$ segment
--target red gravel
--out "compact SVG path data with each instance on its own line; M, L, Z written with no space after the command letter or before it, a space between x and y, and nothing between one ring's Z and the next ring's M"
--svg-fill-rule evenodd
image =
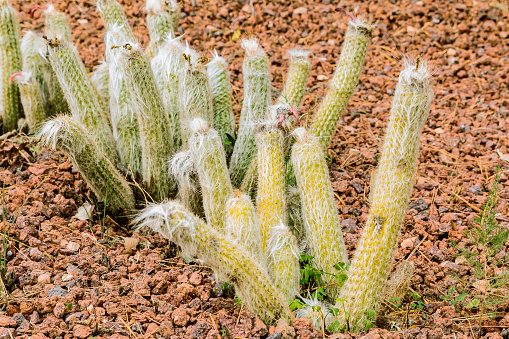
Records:
M245 36L257 36L271 59L272 84L280 90L288 61L284 52L298 44L313 51L312 70L301 112L311 111L325 91L341 49L347 18L334 11L335 6L341 6L377 23L360 82L341 121L329 152L333 160L330 169L349 251L354 249L367 216L370 173L376 164L398 75L402 67L398 59L403 55L422 53L434 70L435 99L423 135L415 186L396 254L396 265L406 258L415 262L417 268L410 287L421 296L425 306L421 313L395 312L396 326L372 329L364 335L339 334L328 338L509 338L509 304L500 304L495 318L484 318L481 332L475 314L464 307L456 310L439 297L458 284L458 274L464 281L475 279L472 268L458 257L453 241L473 249L466 235L467 228L475 227L475 217L485 198L497 164L503 169L497 206L499 224L509 229L508 207L509 185L507 173L509 156L508 132L509 118L509 11L504 3L466 0L460 3L442 0L349 2L313 1L254 1L254 17L248 1L184 1L180 31L198 52L207 53L215 49L223 56L229 56L237 114L242 100L242 53L238 53L240 41L232 42L232 35L239 28ZM7 286L12 289L11 299L0 319L0 338L9 338L8 330L21 338L85 338L89 337L178 338L265 338L272 332L282 333L284 338L323 338L319 332L312 332L309 321L294 319L293 328L283 323L270 329L240 307L215 284L210 270L196 265L187 265L175 255L177 249L158 235L130 235L123 220L106 220L110 241L101 240L101 213L95 212L92 221L73 219L78 206L93 199L89 189L62 154L40 150L17 139L0 142L0 181L5 187L6 216L11 221L19 214L14 226L9 228ZM55 2L56 7L68 15L74 38L87 67L92 70L102 58L104 28L92 1ZM137 36L148 45L143 2L121 1ZM42 29L43 18L31 19L27 14L34 1L13 1L19 11L23 29ZM130 236L140 240L137 249L125 251L123 238ZM498 256L505 257L509 247L507 242ZM471 294L480 292L472 287Z

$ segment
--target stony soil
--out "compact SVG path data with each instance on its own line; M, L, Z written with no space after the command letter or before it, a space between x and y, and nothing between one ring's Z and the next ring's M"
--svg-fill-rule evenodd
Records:
M370 173L375 168L398 75L402 67L401 57L422 53L434 70L435 99L423 135L416 183L396 254L396 266L404 260L413 261L417 266L410 288L420 296L424 306L422 310L414 311L408 295L399 310L392 313L385 328L376 327L361 335L344 334L328 336L312 329L309 320L295 319L291 327L283 322L269 328L247 312L216 284L210 270L197 264L187 265L177 255L178 249L158 235L130 234L126 219L102 218L102 205L97 206L88 221L75 218L78 207L95 198L63 154L41 150L26 137L18 136L0 139L0 182L4 189L6 223L0 223L8 235L7 248L8 272L4 282L12 292L0 316L0 338L87 338L91 337L132 338L393 338L509 338L509 306L507 302L483 311L493 316L481 316L483 328L479 328L479 312L464 307L467 301L483 294L483 281L477 281L471 268L453 246L453 242L477 252L467 236L467 230L476 227L475 218L485 200L496 166L502 166L499 200L496 207L498 224L509 229L508 207L509 41L509 12L506 4L488 1L381 1L332 3L328 1L253 1L254 16L247 1L185 0L183 6L180 33L199 51L208 55L215 49L222 55L229 56L237 113L242 99L242 83L240 41L233 41L234 33L239 29L243 36L257 36L270 56L273 86L280 90L288 60L284 51L298 45L313 51L312 70L301 112L311 112L325 91L341 49L347 18L333 9L339 5L377 23L360 82L341 121L329 152L332 159L331 176L349 250L354 250L367 216ZM104 28L92 0L55 2L56 7L68 15L74 39L89 70L95 69L104 54ZM121 1L137 36L146 45L148 41L142 2L125 0ZM23 29L42 29L43 20L37 14L34 20L26 13L37 2L14 0ZM471 282L467 298L456 307L441 299L459 280ZM496 254L502 260L509 251L509 242L505 242L505 249ZM135 238L138 242L137 247L128 246Z

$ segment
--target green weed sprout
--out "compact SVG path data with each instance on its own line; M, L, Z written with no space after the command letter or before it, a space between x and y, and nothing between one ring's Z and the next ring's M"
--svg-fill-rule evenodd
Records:
M387 279L393 260L395 249L413 185L417 159L423 125L429 113L433 92L429 84L430 74L419 58L415 65L407 64L405 69L401 72L396 90L377 173L376 183L367 222L348 272L348 278L341 291L339 297L343 300L342 305L335 305L339 309L338 320L343 325L348 324L350 331L358 331L363 329L367 311L373 308Z
M246 307L268 325L273 324L280 318L290 320L292 316L286 301L279 291L274 285L263 268L251 255L244 246L240 246L233 240L223 235L184 208L180 203L173 201L166 201L160 204L150 205L146 208L134 219L133 223L139 228L148 227L182 247L183 251L199 258L212 268L216 274L217 281L226 281L232 284L235 288L236 293Z
M135 200L131 188L124 178L116 169L114 165L104 153L100 147L93 139L87 130L87 128L74 117L64 115L55 118L45 123L40 130L39 135L43 145L49 147L54 150L60 150L66 154L84 178L100 201L105 201L109 210L115 213L125 210L133 210L135 206Z
M363 65L366 53L370 40L372 31L374 27L358 19L349 22L347 31L340 56L328 92L313 117L310 131L314 136L318 138L325 151L328 147L337 123L341 116L358 82L360 73Z
M230 165L230 173L234 186L239 187L248 169L252 159L256 154L255 136L254 124L264 120L267 107L271 104L269 61L267 55L259 44L256 38L251 39L243 39L241 45L246 53L243 64L244 84L244 96L243 105L241 113L237 138L231 158Z
M11 75L22 70L22 63L20 49L20 40L21 32L17 15L8 0L0 0L0 39L2 43L0 50L0 72L1 76L0 83L0 112L3 123L3 127L4 131L10 131L17 128L19 119L23 111L20 96L19 89L16 83L9 81Z

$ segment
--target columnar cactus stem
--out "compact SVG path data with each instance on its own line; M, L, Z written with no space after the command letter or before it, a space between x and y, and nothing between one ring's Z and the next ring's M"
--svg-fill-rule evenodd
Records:
M299 48L295 48L287 52L290 57L290 64L284 86L284 89L277 101L281 103L285 103L294 108L299 108L303 96L305 92L306 84L309 75L310 65L309 57L310 51L304 50Z
M313 135L319 139L323 148L327 149L335 129L336 125L342 114L358 82L361 69L364 63L366 53L370 40L372 31L374 27L357 19L348 23L348 27L341 53L333 78L330 83L330 87L325 97L313 117L310 130Z
M105 110L108 116L109 108L109 67L108 63L103 61L100 64L93 73L91 77L92 84L93 84L103 103L103 107L108 108Z
M268 240L272 228L280 224L286 224L287 220L286 213L286 206L284 168L284 157L282 153L282 132L276 127L269 123L265 126L263 126L261 131L256 134L256 138L258 169L258 184L256 200L257 211L260 219L260 226L262 237L262 246L265 252Z
M299 254L297 241L295 237L287 227L281 223L270 230L270 236L267 242L267 246L266 251L269 274L272 278L275 284L281 291L287 301L292 300L299 293L300 283L300 277Z
M3 121L3 127L4 131L9 131L17 128L18 120L23 112L20 100L20 94L17 84L9 81L10 76L15 73L21 71L22 67L19 41L21 33L18 18L16 13L8 0L0 0L0 39L1 43L0 54L0 115Z
M386 281L392 264L395 249L413 185L422 128L430 109L433 92L429 84L430 74L424 65L420 65L419 60L416 65L407 65L400 75L394 99L377 173L377 178L369 215L348 273L348 278L339 295L344 300L343 305L336 305L340 311L345 307L345 311L339 314L338 319L342 325L348 323L351 331L362 330L366 310L373 308Z
M159 89L162 95L164 105L167 112L172 127L174 128L173 139L175 149L180 149L182 143L180 127L179 96L179 80L180 74L184 60L183 53L184 48L177 38L166 41L158 50L158 52L151 60L151 64L157 83Z
M70 43L72 42L72 38L71 31L67 23L67 19L65 15L55 9L53 4L48 4L45 8L44 12L45 18L45 34L49 40L53 40L57 38L64 40Z
M269 325L275 323L280 317L289 320L292 316L288 306L280 292L273 284L265 271L246 249L220 233L184 208L181 204L174 201L167 201L161 204L152 205L143 210L133 221L139 228L148 227L161 234L182 247L184 251L201 259L215 271L219 281L227 281L233 284L236 292L248 310Z
M45 83L45 79L44 74L47 69L51 67L45 57L45 54L47 47L45 39L32 31L27 31L21 39L20 47L23 67L23 72L31 73L32 77L37 83L41 92L46 113L49 114L49 105L46 103L49 98L48 88Z
M313 263L316 268L330 274L338 273L333 266L340 262L347 263L348 257L342 234L339 216L335 202L328 169L323 151L317 139L310 135L302 126L294 131L296 141L292 148L291 159L298 186L302 208L303 223L306 235L306 242L313 257ZM330 275L323 275L323 282L327 293L334 301L339 289L333 284L333 280Z
M190 121L196 118L203 118L211 127L213 124L213 115L212 94L206 71L205 64L209 59L198 57L196 61L192 55L186 54L187 60L183 62L183 68L180 75L179 84L179 88L180 126L183 148L187 147L188 140L190 136L189 125Z
M138 121L142 152L143 182L154 199L160 201L168 197L172 184L167 175L166 163L173 152L173 138L169 120L164 108L161 96L159 92L147 56L137 47L128 44L121 48L122 54L120 61L125 77L126 83L130 91L133 104L135 108Z
M235 189L232 197L227 201L225 211L225 235L236 240L239 244L243 244L251 253L256 260L264 267L266 266L266 261L262 250L261 241L261 236L259 222L252 202L249 196L243 193L239 190Z
M122 7L117 1L113 0L97 0L97 6L98 10L105 25L107 32L115 27L116 27L127 40L132 42L137 41L133 34L130 26L123 11Z
M61 41L57 38L49 41L49 57L52 67L57 75L60 85L69 104L72 115L82 122L94 137L94 139L113 163L118 162L118 157L108 119L103 109L98 95L95 89L86 73L84 66L75 47L71 44L65 41Z
M169 173L175 180L178 186L178 198L185 207L197 215L205 217L205 214L203 208L203 203L202 196L200 193L200 185L193 159L193 156L190 150L186 150L177 153L172 156L169 161Z
M149 49L152 54L153 55L157 54L157 50L166 39L173 39L175 36L175 31L177 30L180 17L180 7L176 1L172 0L147 0L146 4L147 18L147 25L150 37L150 44Z
M237 138L232 155L230 163L230 173L234 186L239 187L242 181L252 159L256 154L256 147L254 137L254 123L264 120L266 111L271 102L270 91L270 80L269 63L268 58L256 39L243 39L241 46L245 49L246 55L243 65L244 83L244 97Z
M227 69L227 63L225 59L219 56L216 51L213 59L208 63L207 70L212 91L214 116L214 127L218 132L221 137L225 149L232 150L230 138L228 136L234 137L235 133L235 127L231 98L232 91L229 73Z
M135 206L135 200L130 186L103 152L99 145L95 143L92 137L88 132L86 127L78 121L75 117L67 116L60 116L45 123L41 129L39 135L44 145L56 150L60 150L67 154L70 159L92 189L99 200L105 202L108 209L115 213L125 210L133 210Z
M216 131L208 127L206 122L202 118L197 118L192 120L190 124L191 136L189 142L190 149L197 172L201 187L203 198L203 204L207 221L211 226L221 233L224 233L225 223L225 208L227 200L233 195L233 188L231 184L224 150L220 137Z
M11 77L18 85L20 92L22 105L29 128L29 133L34 133L46 118L46 113L44 107L44 102L38 82L36 80L31 73L22 72L13 74Z

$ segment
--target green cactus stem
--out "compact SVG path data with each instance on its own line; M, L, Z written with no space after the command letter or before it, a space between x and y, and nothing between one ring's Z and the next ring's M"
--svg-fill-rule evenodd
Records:
M121 5L117 1L113 0L98 0L96 5L98 10L105 25L107 32L115 27L120 31L122 35L126 37L127 41L133 42L137 40L136 39L132 32L131 28L128 22L124 13Z
M45 21L45 34L48 39L53 40L56 38L67 41L68 43L72 42L72 36L70 28L67 22L66 15L56 10L53 4L49 4L41 7L45 9L44 11Z
M59 150L66 153L85 180L89 185L99 200L105 202L108 209L114 213L123 211L133 210L135 206L135 200L131 188L122 175L118 172L113 164L103 152L99 145L95 143L92 137L88 132L86 127L78 121L75 117L69 116L59 116L45 123L41 129L39 135L44 145L55 150Z
M105 112L109 113L109 71L109 67L108 62L102 61L92 74L90 78L105 108Z
M235 240L247 248L258 262L264 267L266 267L266 262L261 245L261 236L259 222L252 202L249 196L243 193L239 190L235 189L231 198L227 201L225 209L225 235Z
M283 91L277 101L280 103L285 103L294 108L298 108L305 92L307 79L308 79L310 67L309 54L312 52L298 48L294 48L286 53L290 56L290 66L286 78Z
M161 201L169 196L173 183L168 179L166 164L173 152L173 138L169 120L164 108L161 96L157 88L154 76L147 57L140 48L134 45L126 44L121 49L120 63L125 76L125 80L131 95L133 105L135 109L138 122L142 153L143 182L148 191L156 201Z
M148 227L181 246L184 252L197 257L212 268L216 274L217 281L228 281L234 286L236 293L240 298L247 309L268 325L274 324L280 317L290 321L292 316L288 306L280 292L274 285L263 268L251 255L244 246L238 245L235 241L228 238L220 233L187 210L180 203L173 201L167 201L157 205L151 205L143 210L133 221L139 228Z
M21 40L20 47L22 59L23 72L31 73L31 77L35 80L39 87L43 100L44 109L47 115L50 115L49 98L48 88L45 83L44 73L51 67L45 57L47 47L45 39L41 36L32 31L26 31Z
M2 119L4 131L10 131L17 128L18 124L18 120L23 114L23 112L18 85L9 81L11 75L22 70L22 63L20 49L20 38L21 34L18 17L8 0L0 0L0 39L1 43L0 54L0 72L1 76L0 87L0 115Z
M164 42L164 40L175 38L175 31L177 30L180 17L180 7L176 1L172 0L147 0L146 4L147 18L147 25L150 37L150 45L148 49L151 55L157 54L159 48Z
M94 139L111 161L116 164L118 161L118 157L108 119L104 111L98 95L92 83L86 73L85 68L76 48L68 42L57 38L48 41L49 49L49 57L52 67L56 74L59 82L70 108L72 115L85 125L90 132Z
M216 51L213 58L207 65L207 71L212 92L214 117L214 127L220 135L227 153L230 154L233 150L233 146L231 140L235 135L235 125L231 100L232 90L229 73L227 69L228 64L224 58L219 56Z
M20 92L21 100L25 114L26 121L28 124L30 133L34 133L39 128L41 124L46 118L46 113L44 107L44 101L38 83L31 73L23 72L19 72L12 75L11 77L18 85Z
M299 254L297 241L295 237L287 227L281 223L273 227L270 231L270 236L267 241L266 253L269 273L275 284L282 293L287 301L291 301L298 295L300 286L300 277Z
M256 154L256 147L254 137L255 134L254 125L259 122L265 119L266 108L271 104L270 89L269 59L256 39L244 39L241 45L244 49L246 53L243 64L244 84L244 96L243 105L241 113L237 138L231 158L230 165L230 173L233 185L239 187L248 169L252 159Z
M327 149L337 124L358 82L368 46L370 42L371 34L374 27L357 19L349 22L347 31L343 45L341 54L337 64L335 72L329 86L329 90L312 119L312 123L310 128L310 132L319 139L323 148Z
M209 83L205 65L209 59L201 57L196 58L191 54L187 54L184 49L187 60L183 62L183 67L180 74L179 83L179 94L180 128L182 140L182 146L186 148L190 136L189 123L195 118L201 118L206 121L208 125L213 126L213 109L211 88Z
M190 123L191 136L189 140L189 145L200 183L203 199L203 204L207 222L213 227L221 233L224 233L225 223L225 208L227 200L233 195L233 188L231 184L224 149L219 134L213 129L208 127L207 123L202 118L195 118Z
M317 139L309 134L303 127L296 129L293 134L297 140L292 148L291 160L296 178L302 206L302 214L305 233L306 243L313 258L313 266L329 274L338 273L333 266L341 262L348 263L348 257L342 234L340 221L329 176L329 172L323 151ZM328 295L333 301L339 292L334 284L330 275L324 275L322 283Z
M369 308L376 309L376 303L385 284L392 265L395 249L413 185L422 128L429 113L433 92L429 84L430 72L419 61L414 65L409 65L401 72L395 95L377 172L377 178L368 218L348 273L348 278L339 295L343 305L336 305L341 311L337 318L343 326L347 324L351 331L361 331L364 327L365 313Z

